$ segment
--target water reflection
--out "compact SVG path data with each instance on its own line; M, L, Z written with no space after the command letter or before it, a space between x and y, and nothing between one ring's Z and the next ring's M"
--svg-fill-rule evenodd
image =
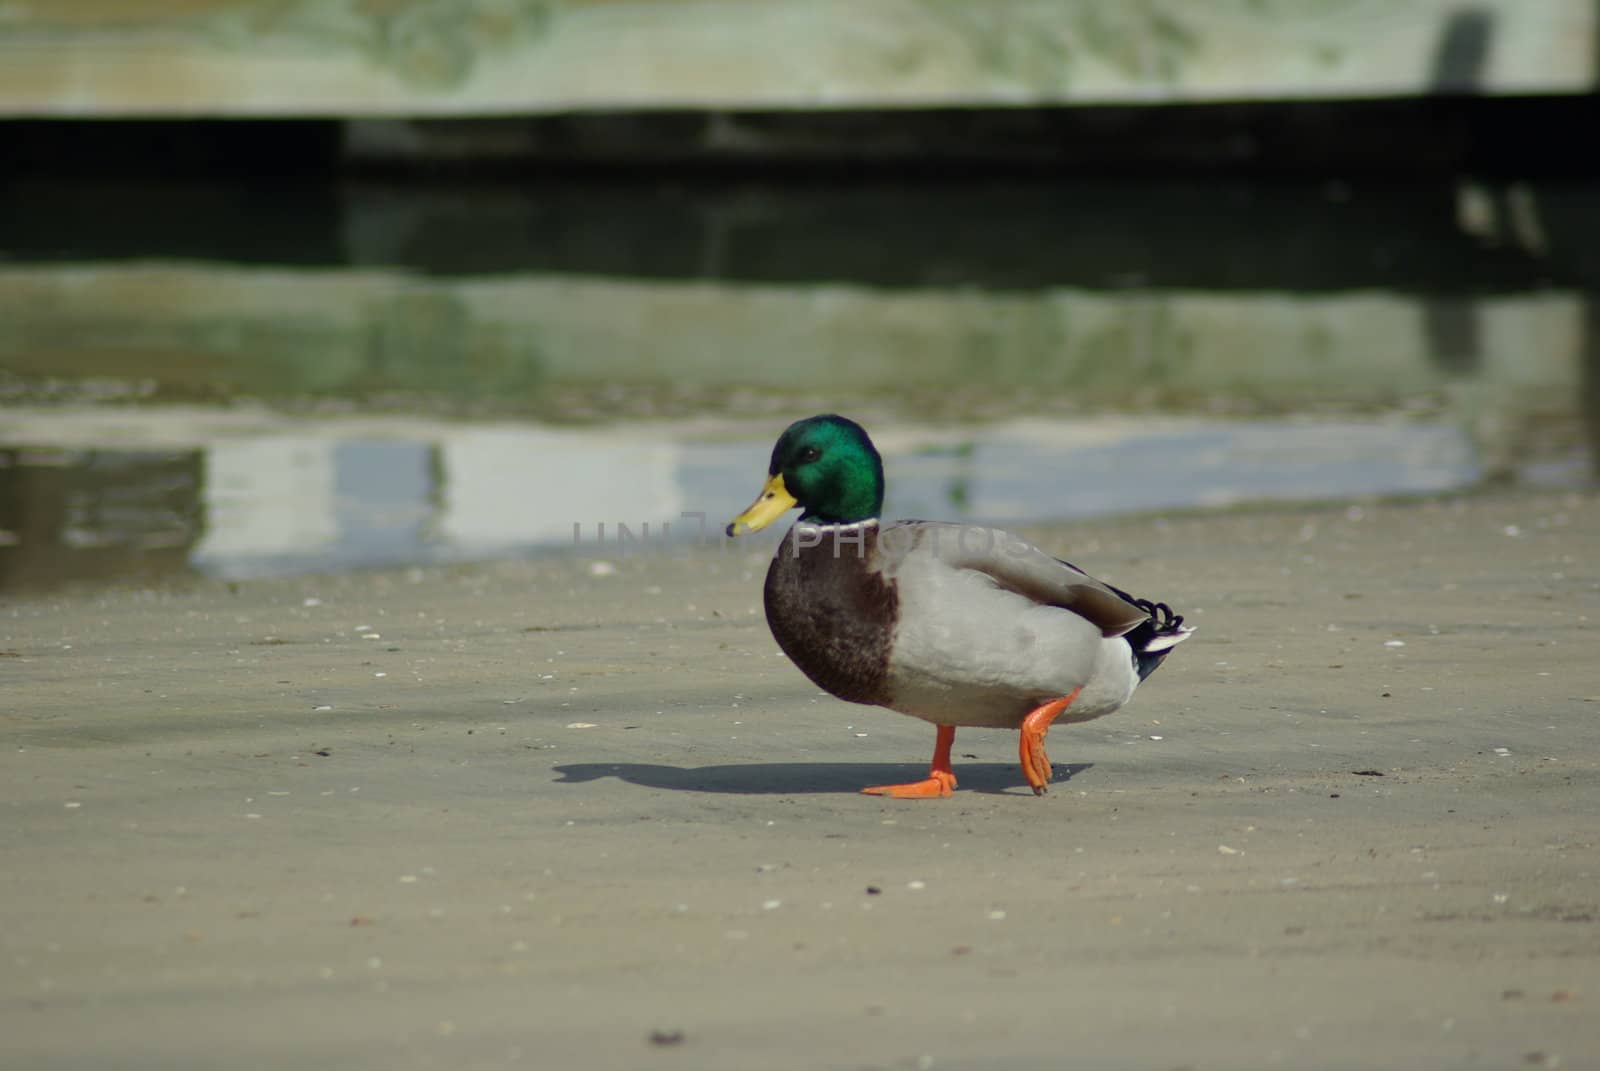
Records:
M1579 181L1480 182L1469 179L1382 185L1343 182L942 180L755 183L604 181L299 185L39 181L20 176L0 203L0 234L10 259L26 263L177 261L313 268L397 269L437 277L536 275L793 286L836 281L880 289L961 288L1024 291L1068 287L1323 292L1375 289L1410 295L1468 295L1535 288L1593 289L1600 278L1600 223L1593 186Z
M227 577L524 552L572 545L572 526L672 521L688 510L717 516L744 506L778 426L824 408L870 415L896 469L889 512L1009 523L1249 500L1438 491L1502 480L1573 486L1593 478L1600 407L1600 194L1576 187L1460 183L1410 188L1037 184L678 189L630 186L272 190L54 186L0 196L0 446L0 588L192 570ZM421 415L408 423L360 416L377 410ZM266 403L276 414L241 417L240 402Z
M64 580L159 575L187 570L204 525L202 458L199 451L136 451L96 449L0 448L0 590L48 587Z
M6 528L0 552L0 587L33 590L69 579L141 578L187 571L231 579L386 564L445 561L555 550L605 556L711 540L718 522L740 510L763 474L769 440L504 426L361 427L342 439L338 422L219 439L174 451L9 450L0 475L0 515ZM890 515L962 518L1008 524L1265 500L1298 500L1450 490L1473 486L1486 476L1480 452L1458 424L1436 421L1291 421L1143 420L1099 418L1065 423L1037 419L961 430L887 425L879 433L891 475ZM1577 468L1571 460L1520 476L1569 485ZM619 543L621 524L642 542Z
M212 480L202 493L207 532L194 550L191 564L205 573L232 578L390 563L450 560L573 546L575 523L593 530L597 522L650 521L657 529L689 506L681 492L680 447L670 443L618 440L610 434L529 428L450 426L400 431L404 438L341 438L337 421L332 426L216 442L205 447L205 467Z

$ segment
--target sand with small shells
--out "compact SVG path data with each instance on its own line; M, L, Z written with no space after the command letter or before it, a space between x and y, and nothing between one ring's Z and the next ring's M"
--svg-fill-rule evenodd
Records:
M852 790L924 769L933 733L915 720L822 697L778 655L758 612L763 549L589 558L32 598L0 608L0 922L0 1061L13 1068L400 1067L927 1068L1584 1067L1600 1048L1600 500L1593 495L1506 495L1453 502L1302 509L1087 524L1029 533L1116 584L1175 603L1200 629L1119 715L1052 734L1057 782L1036 800L1016 772L1014 734L966 730L956 740L958 795L943 802L888 801Z

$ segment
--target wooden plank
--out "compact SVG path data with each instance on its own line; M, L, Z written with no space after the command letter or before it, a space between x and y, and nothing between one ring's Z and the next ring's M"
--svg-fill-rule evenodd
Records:
M1600 27L1595 0L1406 0L871 0L38 0L0 5L0 116L459 116L655 108L756 109L967 106L1395 96L1438 92L1575 93L1595 88Z
M1586 342L1583 298L1576 292L1538 292L1453 303L1446 312L1464 321L1455 346L1442 343L1428 298L1372 291L1308 294L1198 290L1094 291L1073 288L997 293L960 289L883 290L847 285L765 286L522 275L454 279L379 270L258 269L211 265L16 265L0 271L0 367L26 380L148 378L164 392L223 387L246 396L358 394L367 389L483 393L504 402L528 402L557 387L746 388L805 394L834 381L856 391L964 391L980 367L984 390L1074 397L1086 407L1145 399L1249 398L1271 409L1318 401L1387 403L1462 386L1467 370L1487 394L1566 396L1579 385Z

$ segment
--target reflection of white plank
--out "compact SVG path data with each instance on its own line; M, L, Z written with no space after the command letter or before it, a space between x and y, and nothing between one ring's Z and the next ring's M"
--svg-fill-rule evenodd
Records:
M262 428L267 417L219 413L212 419L141 409L11 411L6 424L20 438L110 448L149 441L206 450L204 505L208 526L192 560L204 572L226 577L486 557L543 547L571 549L579 525L578 549L585 554L621 554L618 525L650 538L627 548L639 552L662 549L662 522L671 523L676 546L714 534L756 492L779 420L756 436L663 425L579 430L503 424L476 426L412 420L326 416L311 421L277 418L276 432ZM1076 417L1069 420L1032 419L976 426L882 424L874 429L889 471L887 514L1017 525L1054 520L1223 505L1254 500L1317 500L1449 490L1472 486L1497 465L1451 420L1226 420L1183 418ZM680 515L687 510L706 512L706 529Z
M740 441L686 446L669 438L634 438L601 430L434 426L422 441L341 439L336 424L321 428L322 436L214 442L208 449L206 496L208 530L194 557L200 568L221 575L504 554L534 547L573 547L592 553L620 553L619 523L649 541L630 544L632 550L660 549L664 522L672 524L677 545L697 539L699 525L681 518L684 510L706 510L711 532L748 501L764 469L767 442ZM1460 428L1436 423L1145 420L1112 419L1034 420L961 430L886 426L880 436L891 481L886 514L1012 524L1262 500L1299 500L1444 490L1470 485L1480 474L1473 448ZM418 468L419 460L436 450L438 486Z
M335 440L288 436L264 438L226 439L208 444L205 453L204 503L207 530L194 553L194 561L203 568L239 560L316 552L337 542Z
M540 543L572 543L575 523L586 545L597 538L597 525L604 522L609 539L615 541L618 522L626 523L637 536L646 521L656 536L663 521L676 522L684 500L678 484L681 448L671 443L628 439L606 431L575 432L501 427L453 431L440 445L444 474L444 505L439 532L455 551L474 552Z
M356 419L345 436L337 419L276 435L213 439L203 445L207 454L204 503L208 527L192 558L198 568L222 576L487 555L540 546L572 545L576 523L585 549L599 549L599 525L604 523L606 544L616 548L620 524L659 543L665 521L682 530L682 447L671 442L600 431L565 431L533 427L397 424L386 434L364 439L358 429L379 429L383 424ZM430 473L428 458L437 451L439 472Z
M1319 422L1134 421L1086 419L1060 425L1031 421L975 430L967 436L889 434L881 438L911 447L885 450L891 488L885 512L893 516L957 517L999 523L1019 523L1159 510L1222 506L1257 500L1324 500L1380 494L1424 493L1470 486L1479 476L1479 461L1462 429L1443 423Z

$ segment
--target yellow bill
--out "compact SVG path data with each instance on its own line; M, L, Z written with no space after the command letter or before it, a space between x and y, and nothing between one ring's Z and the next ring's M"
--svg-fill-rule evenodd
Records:
M774 474L767 481L761 493L752 505L732 521L726 528L727 535L736 536L761 530L769 525L789 509L797 505L797 500L787 491L781 474Z

